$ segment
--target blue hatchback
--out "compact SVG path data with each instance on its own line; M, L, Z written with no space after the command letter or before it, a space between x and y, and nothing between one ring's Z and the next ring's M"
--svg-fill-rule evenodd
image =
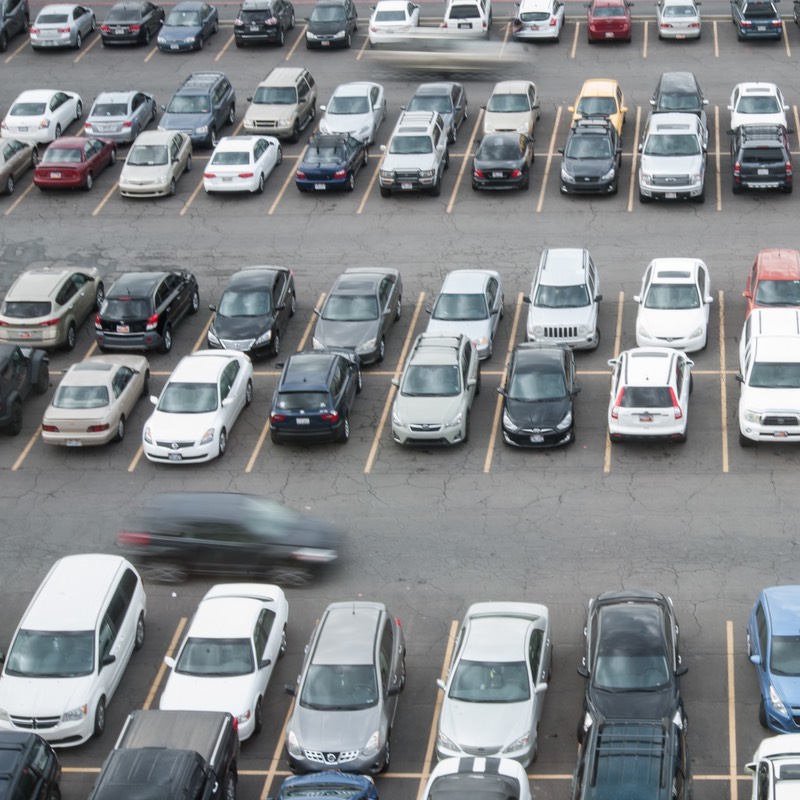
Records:
M333 798L337 800L378 800L378 794L373 780L370 776L346 773L335 770L330 770L311 774L294 776L287 778L282 785L276 800L318 800L322 797Z
M323 191L333 189L352 191L355 185L355 176L362 167L367 165L369 156L366 143L347 134L318 134L312 137L296 171L295 184L300 191Z
M186 0L176 4L167 16L157 38L157 44L160 51L175 52L201 50L209 37L218 30L219 21L217 8L207 3L196 0Z
M800 732L800 585L768 587L761 592L748 621L747 635L748 657L755 667L762 697L759 713L759 720L762 725L778 732Z

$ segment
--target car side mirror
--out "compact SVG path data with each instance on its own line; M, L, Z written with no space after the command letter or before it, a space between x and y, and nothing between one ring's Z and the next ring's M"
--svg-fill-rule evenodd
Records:
M267 667L271 665L273 660L269 658L265 658L260 661L259 666L262 669Z
M688 671L688 666L682 665L681 665L676 669L675 673L676 677L679 677L685 675Z
M158 397L154 395L151 395L150 397L150 401L153 405L157 405L158 401Z
M160 107L162 111L166 111L166 106L162 104Z
M744 290L742 293L743 297L750 299L751 295L750 291L748 290Z
M276 311L283 311L286 307L286 303L278 305L275 308Z
M5 652L1 652L3 653L0 653L0 663L4 663L5 661L6 656Z
M755 774L757 765L755 762L750 762L745 765L744 770L749 774Z
M655 106L656 104L656 103L655 99L652 99L649 101L651 106Z
M389 688L386 693L386 696L389 697L397 696L402 692L402 688L399 684Z
M575 108L574 106L570 106L569 105L568 110L570 113L574 113L575 112Z
M426 306L425 309L427 314L432 314L432 307L430 306Z
M532 302L530 296L528 295L524 295L523 298L523 302L529 304Z
M619 145L616 149L616 154L622 154L623 150L624 149L620 146Z
M209 304L208 309L214 312L218 311L217 310L217 308L215 304Z
M165 665L171 669L175 669L176 665L176 661L174 658L166 656L163 660Z
M557 152L562 155L564 154L565 148L561 147L559 147L558 149L557 147Z
M385 153L387 149L386 146L387 145L381 144L379 147L380 151Z
M252 96L250 96L246 98L248 102L252 102Z
M476 386L477 384L477 380L475 379L471 379L467 381L467 388L472 388Z
M625 114L629 110L628 108L623 106L623 107L620 108L620 113Z
M728 111L733 111L733 107L732 105L728 105L727 108Z
M296 693L296 688L294 684L288 684L288 683L284 685L284 689L285 693L289 695L294 697Z
M227 396L221 403L222 407L229 407L234 402L235 398L235 397L231 396Z
M548 687L548 686L547 682L543 682L541 683L536 685L535 690L536 693L542 693L546 691Z
M595 302L601 302L603 299L603 295L601 294L599 294L595 296Z
M534 109L539 109L540 107L540 102L538 101L532 105L533 110Z
M734 129L727 129L726 133L731 136L733 136L735 133Z
M391 384L394 386L399 388L400 384L400 383L399 379L395 378L394 377L391 381Z
M632 299L633 299L633 301L637 303L641 303L641 296L639 295L634 295Z
M589 672L587 668L583 665L582 665L577 668L577 673L581 676L588 679L589 677Z
M708 295L704 297L704 301L706 304L710 304L713 303L713 298L709 295Z
M757 666L761 664L761 656L758 654L751 654L749 657L750 662L755 665Z
M319 317L321 317L321 310L317 308L314 308L312 313Z
M327 107L326 105L320 105L319 107L320 111L325 111Z
M112 654L108 654L104 656L101 662L101 668L108 666L116 662L116 656Z
M436 684L439 689L445 690L446 688L446 684L444 680L440 678L436 680Z
M608 366L612 367L612 368L617 366L619 362L617 359L611 359L607 361Z
M285 364L284 362L279 362L281 363L276 363L273 365L277 368L281 369L283 368Z
M744 379L742 374L736 374L735 377L736 381L742 383L744 383Z
M638 152L640 152L640 154L643 150L643 144L640 143L638 146Z
M570 394L574 396L581 392L581 387L579 386L575 386Z
M496 392L500 395L504 397L508 396L507 395L507 390L503 387L497 387Z

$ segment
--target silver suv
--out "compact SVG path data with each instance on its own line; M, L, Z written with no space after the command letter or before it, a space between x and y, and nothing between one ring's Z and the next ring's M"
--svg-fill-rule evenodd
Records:
M442 335L423 333L417 337L400 378L392 381L399 389L392 409L392 430L394 441L400 444L451 445L467 442L469 435L471 406L480 389L479 356L474 344L467 335Z
M569 248L545 249L533 278L530 295L523 297L524 301L530 304L526 327L527 340L554 345L566 345L576 349L595 350L599 344L598 309L601 298L597 269L587 249Z
M699 203L705 200L704 182L708 135L708 131L700 118L694 113L658 113L650 116L645 129L643 141L639 148L641 154L639 170L639 198L642 203L648 202L655 198L666 199L690 198Z
M406 111L401 114L388 145L381 145L384 156L379 178L381 196L388 197L395 191L427 191L433 196L440 195L442 174L449 166L449 154L443 119L438 112L412 112Z

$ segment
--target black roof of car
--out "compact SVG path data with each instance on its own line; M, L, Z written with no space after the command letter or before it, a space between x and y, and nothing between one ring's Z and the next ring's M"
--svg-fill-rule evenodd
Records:
M160 272L146 272L128 273L117 279L112 287L107 294L107 297L135 297L148 296L170 272L168 271Z
M353 137L348 133L332 133L328 134L318 133L309 138L308 149L323 147L328 148L333 148L344 144Z
M305 391L328 391L330 384L330 375L334 364L339 357L337 353L323 352L304 352L292 355L285 365L278 388L282 392Z
M787 133L786 129L781 125L762 125L743 125L738 128L738 133L743 144L749 144L756 147L759 141L764 141L774 144L776 140L782 143Z
M659 83L659 87L661 91L674 91L678 90L689 91L694 91L698 89L698 83L694 74L687 71L677 71L673 72L666 72L662 74Z
M563 365L564 353L565 348L551 345L542 346L535 343L524 343L517 346L515 353L515 362L517 367L523 366L548 365L552 364Z

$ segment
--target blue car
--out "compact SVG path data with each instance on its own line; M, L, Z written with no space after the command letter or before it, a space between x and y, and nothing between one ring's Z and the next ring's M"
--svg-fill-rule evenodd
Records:
M759 713L760 724L777 732L800 733L800 622L800 586L790 585L766 588L761 593L753 609L748 623L747 638L748 657L755 667L762 697Z
M157 43L159 50L167 52L182 52L196 50L202 50L206 40L213 34L217 32L219 24L218 11L213 5L197 0L188 0L177 3L167 16L157 38Z
M335 798L339 800L378 800L378 794L373 779L369 776L346 773L335 770L331 770L310 774L293 776L286 779L282 785L276 800L318 800L322 797Z
M311 138L297 169L295 182L299 191L322 191L336 189L353 191L355 184L355 176L362 167L367 165L369 156L367 143L354 138L348 134L317 134Z

